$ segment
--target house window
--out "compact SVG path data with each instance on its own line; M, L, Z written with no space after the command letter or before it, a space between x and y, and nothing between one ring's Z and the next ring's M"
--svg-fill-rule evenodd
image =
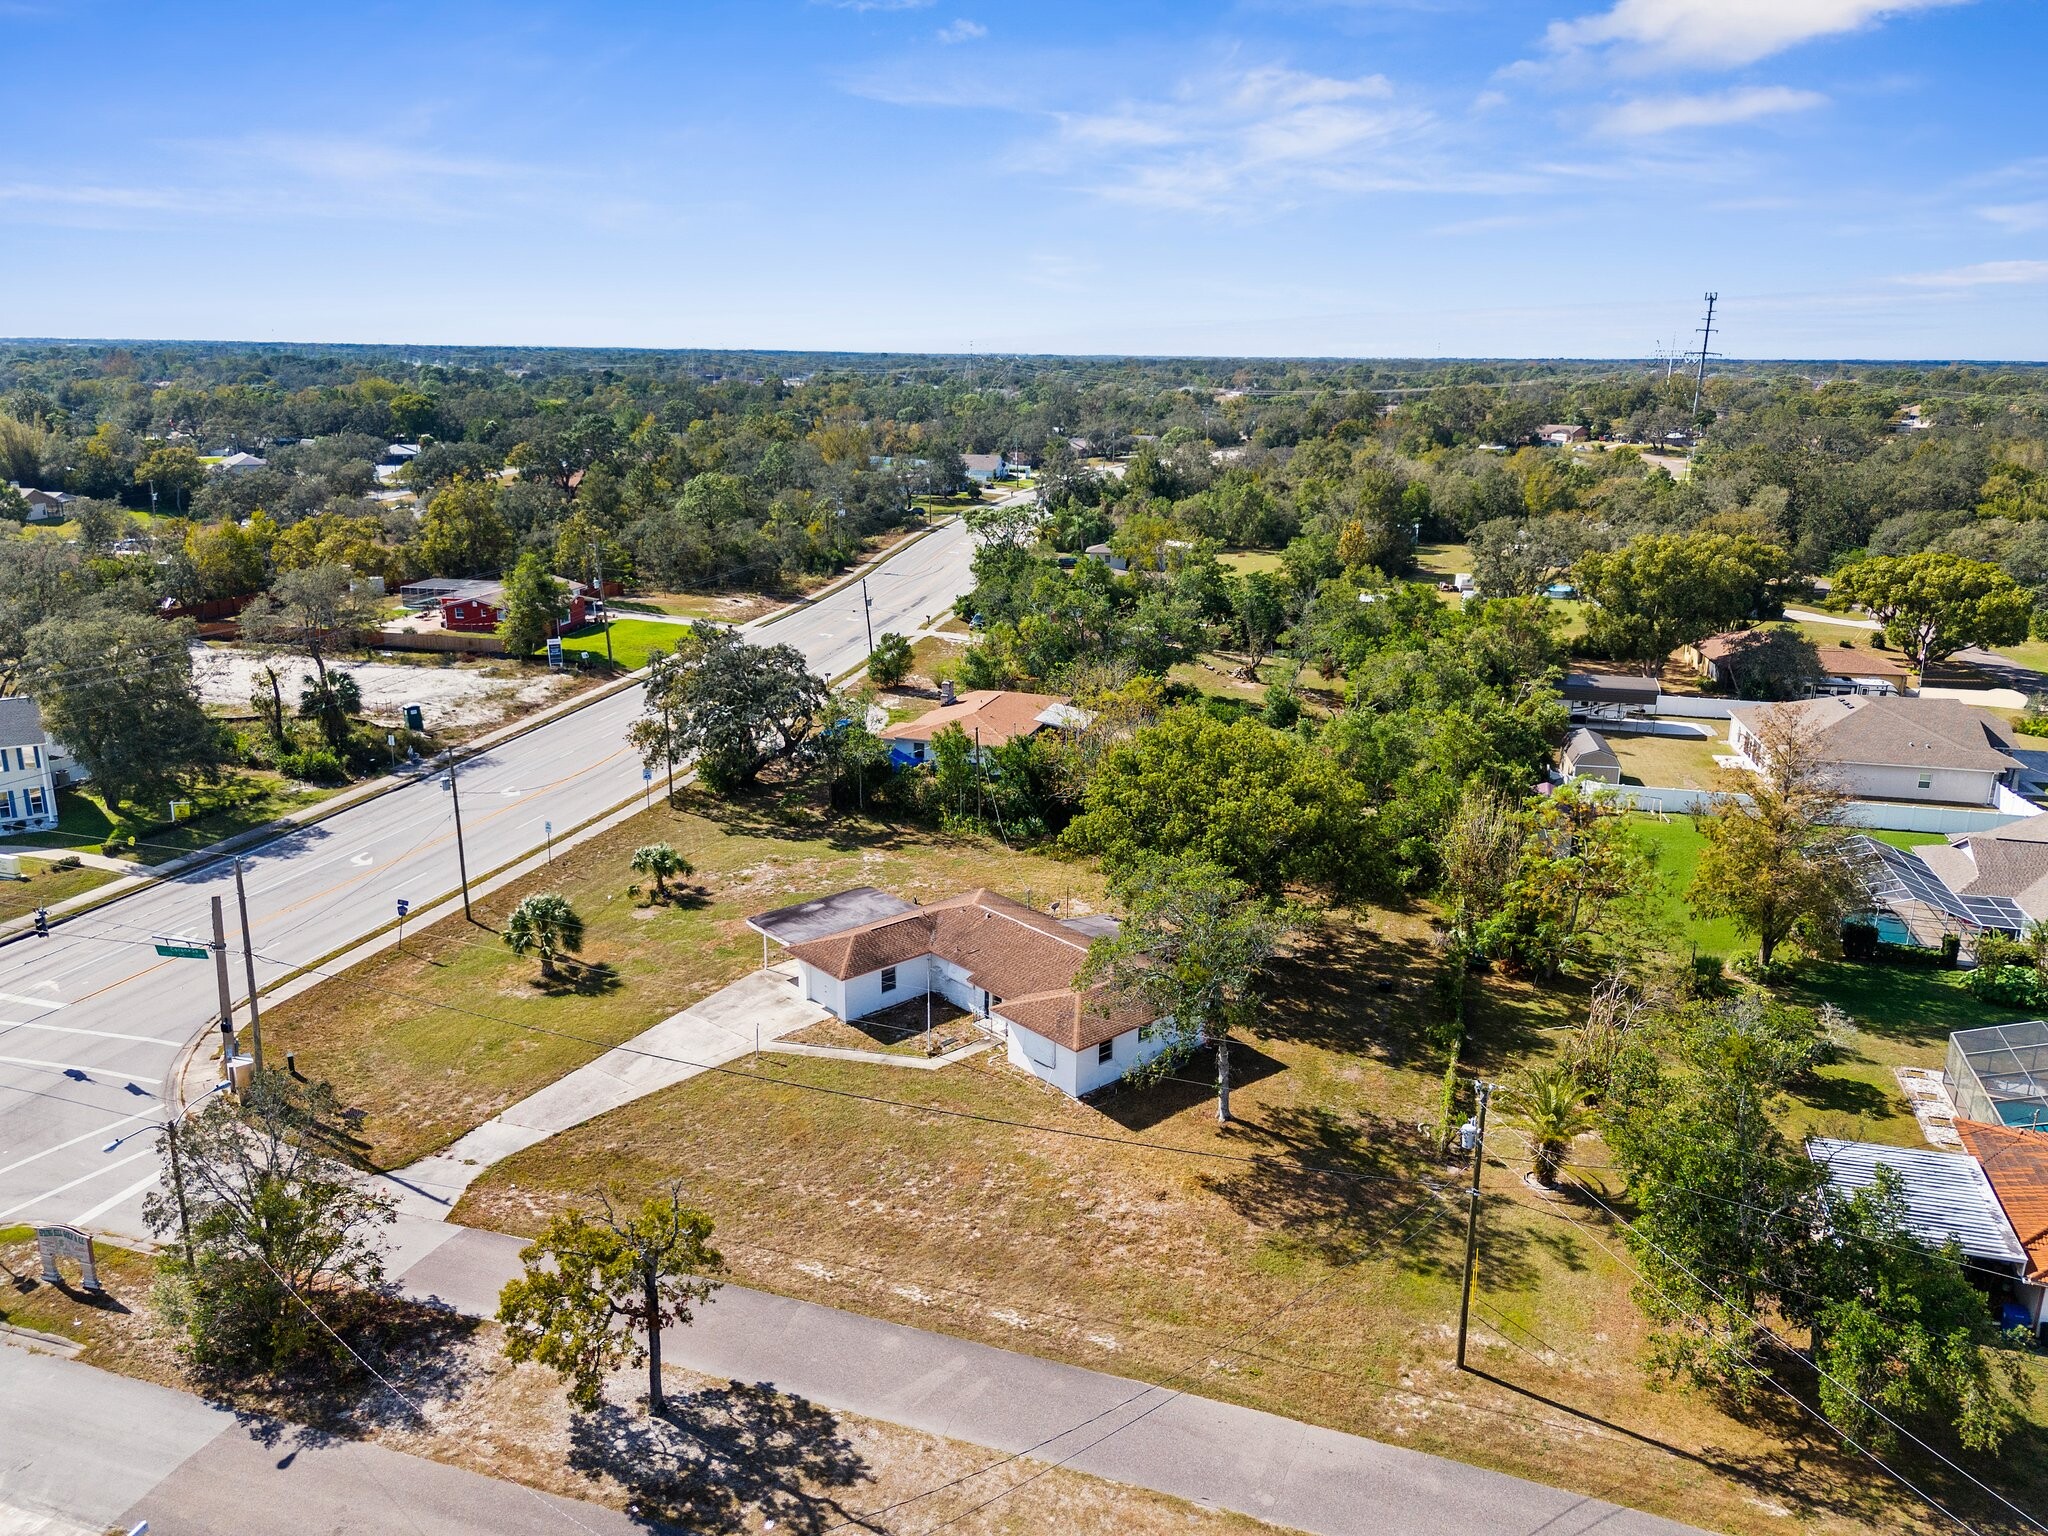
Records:
M11 818L15 815L14 804L14 794L12 790L0 790L0 818Z
M881 973L881 991L885 993L896 990L898 982L897 968L894 966L884 967Z
M27 810L26 814L39 817L45 814L46 809L42 790L38 788L31 788L25 791Z
M1108 1063L1114 1059L1114 1039L1101 1041L1097 1048L1097 1058L1099 1063Z
M1924 790L1931 788L1932 778L1930 771L1922 771L1918 776L1918 788Z

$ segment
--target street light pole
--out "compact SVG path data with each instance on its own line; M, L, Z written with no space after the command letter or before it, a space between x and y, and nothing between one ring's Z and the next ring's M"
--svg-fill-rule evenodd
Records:
M863 576L861 583L864 621L866 626L868 653L872 657L874 650L874 639L872 627L871 600L868 593L867 578Z
M1476 1243L1480 1196L1480 1176L1484 1158L1484 1137L1488 1106L1493 1085L1482 1080L1474 1083L1477 1100L1476 1115L1460 1129L1460 1144L1473 1152L1468 1197L1468 1225L1455 1366L1461 1371L1466 1369L1467 1335L1476 1261Z
M231 1079L225 1078L194 1100L170 1120L142 1127L108 1143L102 1149L103 1155L111 1153L136 1136L155 1131L162 1133L166 1143L171 1173L174 1197L179 1219L181 1244L188 1267L192 1258L189 1212L182 1172L182 1165L178 1145L178 1131L184 1119L214 1094L230 1087Z
M251 1021L251 1053L254 1071L260 1073L263 1069L263 1052L260 1025L260 1009L242 859L236 858L233 862Z

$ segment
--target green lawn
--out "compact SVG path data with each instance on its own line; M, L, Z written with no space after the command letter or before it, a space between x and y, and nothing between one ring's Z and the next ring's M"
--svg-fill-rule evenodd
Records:
M1279 553L1271 551L1254 551L1229 551L1219 556L1219 563L1238 574L1243 575L1259 572L1271 574L1282 570L1282 560Z
M564 637L563 646L565 653L584 653L601 659L607 656L607 629L609 633L610 654L620 667L627 670L636 670L646 665L651 650L671 651L687 632L684 627L645 619L615 619L609 623L583 626Z
M1472 558L1469 546L1463 543L1426 544L1416 546L1415 563L1419 570L1426 575L1442 580L1460 573L1469 573L1472 569Z
M1708 789L1719 787L1715 756L1728 750L1725 740L1713 737L1612 734L1604 737L1621 762L1625 782L1651 786Z
M220 783L183 792L179 820L172 825L168 800L160 806L124 805L118 813L109 809L100 793L91 788L58 791L59 827L55 832L23 834L10 840L17 843L59 849L98 850L109 837L136 838L136 847L116 850L120 857L133 857L142 865L159 864L267 823L328 798L347 786L313 786L297 784L269 770L235 769Z
M0 881L0 920L23 916L41 907L51 907L118 878L113 872L88 868L54 869L50 860L25 858L20 861L24 879L17 881Z

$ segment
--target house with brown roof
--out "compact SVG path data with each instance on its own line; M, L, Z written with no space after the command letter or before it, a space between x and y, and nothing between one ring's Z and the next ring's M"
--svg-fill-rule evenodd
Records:
M958 725L969 740L977 759L1016 738L1030 735L1041 729L1085 724L1088 716L1072 707L1065 696L1004 690L973 690L920 716L889 725L877 734L890 746L892 763L899 767L918 765L930 760L931 740L948 727Z
M1878 693L1906 691L1908 664L1896 653L1839 644L1828 644L1815 646L1819 675L1810 689L1815 693ZM1677 657L1700 677L1730 688L1737 683L1744 650L1759 643L1768 630L1750 629L1718 633L1681 648Z
M1099 916L1059 919L985 889L919 906L869 888L858 888L816 901L757 915L747 921L768 940L780 943L797 966L804 997L848 1022L927 995L944 998L973 1015L985 1031L1006 1042L1009 1062L1076 1098L1106 1086L1160 1055L1171 1042L1170 1033L1144 1009L1103 985L1076 986L1093 938L1115 933L1114 921Z
M1755 771L1766 757L1760 734L1768 721L1787 716L1815 741L1821 759L1832 769L1843 790L1854 798L2004 808L2026 815L2031 809L2014 793L2030 780L2026 767L2014 753L2013 732L1996 715L1954 700L1879 695L1814 698L1781 703L1731 706L1730 744L1734 754Z
M2006 1319L2040 1332L2048 1302L2048 1138L2043 1133L1959 1118L1954 1125L1966 1149L1977 1161L2026 1257L2003 1299Z

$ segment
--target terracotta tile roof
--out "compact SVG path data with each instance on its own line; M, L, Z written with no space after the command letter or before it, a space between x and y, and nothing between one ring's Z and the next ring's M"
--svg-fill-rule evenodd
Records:
M1978 1160L2027 1255L2027 1279L2037 1282L2048 1281L2048 1134L1959 1119L1954 1124L1967 1150Z
M940 707L914 719L892 724L878 733L883 740L928 741L948 725L958 724L971 739L978 737L982 748L997 747L1017 736L1031 734L1041 727L1038 716L1050 707L1067 703L1065 696L998 690L978 690L962 694L954 705Z
M1071 1050L1080 1050L1150 1021L1141 1010L1098 987L1078 994L1073 985L1090 948L1090 935L992 891L982 889L816 939L787 946L789 955L843 980L930 954L966 970L972 985L989 993L995 1012Z

